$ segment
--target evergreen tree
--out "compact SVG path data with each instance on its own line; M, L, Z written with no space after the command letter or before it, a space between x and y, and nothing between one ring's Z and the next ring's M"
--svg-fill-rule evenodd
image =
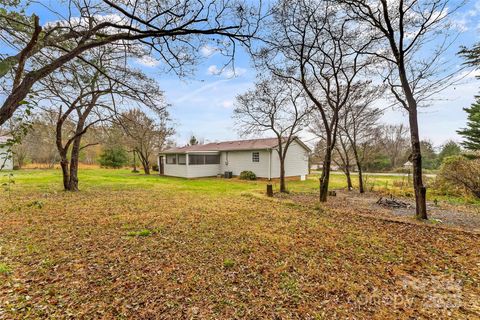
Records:
M449 140L443 145L441 150L438 156L439 164L443 163L444 159L448 157L459 155L461 154L461 148L459 144L452 140Z
M463 140L462 145L467 149L475 151L480 150L480 96L476 96L476 102L469 107L463 110L468 113L467 122L467 127L461 130L456 131L464 137L464 142Z
M194 135L192 135L189 141L189 145L191 146L200 144L199 143L199 142Z
M99 161L102 167L109 168L113 168L117 169L125 166L128 162L128 155L124 148L120 146L113 146L105 149L100 156Z

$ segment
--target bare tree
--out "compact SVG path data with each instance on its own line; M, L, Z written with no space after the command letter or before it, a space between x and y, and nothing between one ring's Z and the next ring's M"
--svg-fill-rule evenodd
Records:
M265 36L267 45L255 54L260 60L260 64L278 76L300 84L315 107L325 128L325 143L326 147L322 173L320 180L320 201L324 203L327 199L333 150L335 148L339 126L340 113L348 101L353 83L360 73L369 63L360 53L367 48L371 39L363 37L356 32L356 23L347 17L341 7L334 3L327 1L302 0L297 2L287 1L282 1L275 7L271 26L272 30L270 35Z
M241 133L245 135L256 133L273 132L278 140L278 145L276 149L280 162L280 192L286 192L285 173L285 161L289 147L296 138L299 132L304 128L308 115L310 111L305 97L302 90L294 83L273 76L269 78L260 80L256 83L255 88L241 95L237 96L237 101L234 113L234 117Z
M160 112L154 113L155 117L151 117L141 110L139 109L133 109L123 113L117 118L117 122L123 130L126 137L125 141L130 147L139 157L143 167L145 174L150 174L150 162L158 152L160 152L165 145L168 138L174 134L174 130L169 124L168 111L167 113L166 107Z
M126 68L119 62L117 54L122 53L110 48L98 48L90 53L88 57L88 63L79 62L66 64L55 72L42 79L36 86L36 93L41 97L42 106L50 110L54 107L57 115L56 126L56 145L61 158L60 163L62 168L64 189L70 191L78 191L78 168L80 151L96 143L82 144L82 138L89 129L104 121L109 120L118 112L119 106L129 105L136 103L156 108L156 101L163 96L155 82L147 78L140 72Z
M339 162L334 156L333 160L345 174L347 181L347 188L349 191L353 190L353 186L351 177L352 155L352 145L345 135L341 132L339 132L338 137L338 142L334 149L337 153L338 157L340 160Z
M360 32L373 34L378 40L378 46L370 51L364 51L375 57L382 62L383 76L390 89L391 93L398 103L408 112L412 153L411 158L413 165L413 175L416 203L416 216L421 219L427 219L426 196L426 190L422 180L422 162L417 111L421 103L426 101L443 89L451 84L454 66L445 64L441 59L443 53L448 49L452 42L447 36L450 29L448 18L459 7L448 7L449 0L403 0L391 2L384 0L376 1L354 0L341 0L346 6L350 16L360 22L363 27ZM427 47L433 48L433 53L429 54L423 49Z
M404 159L403 157L407 151L408 147L408 128L402 124L396 125L383 125L381 128L382 133L381 134L382 137L381 142L383 148L390 159L391 168L396 168L399 164L399 160Z
M378 87L371 86L371 84L368 80L367 82L357 82L352 88L352 92L343 112L341 117L340 126L340 136L344 136L350 147L356 163L358 174L359 192L364 194L363 169L363 162L369 151L373 151L374 147L373 142L377 134L378 122L384 111L377 108L373 108L372 104L380 97L384 90L382 86ZM342 141L342 145L347 144Z
M182 75L199 59L199 48L207 42L212 42L219 47L219 51L233 59L237 43L247 44L256 31L260 10L236 1L220 1L209 0L185 1L158 1L153 6L150 0L138 0L117 2L109 0L95 0L91 1L71 0L63 2L54 2L56 7L50 7L43 3L35 4L59 18L57 22L48 22L41 27L38 15L29 17L24 14L25 5L13 1L1 0L0 4L5 5L5 10L0 11L1 48L0 57L0 79L5 80L3 84L5 98L0 108L0 126L4 124L22 105L31 89L37 82L74 59L82 60L85 53L94 48L105 46L119 46L130 49L123 51L132 53L124 56L124 64L130 56L143 57L154 57L164 61L164 65ZM42 58L42 64L34 63L38 58ZM67 12L66 17L58 12ZM64 6L60 11L58 6Z

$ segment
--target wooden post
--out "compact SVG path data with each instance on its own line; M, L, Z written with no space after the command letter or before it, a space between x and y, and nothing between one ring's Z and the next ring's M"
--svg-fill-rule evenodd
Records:
M271 184L267 184L267 196L269 197L273 197L273 185Z

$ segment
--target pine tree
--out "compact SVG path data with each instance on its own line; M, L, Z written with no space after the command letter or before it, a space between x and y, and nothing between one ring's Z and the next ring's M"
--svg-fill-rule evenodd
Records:
M468 113L467 122L467 127L456 132L464 137L464 142L463 140L462 145L467 149L475 151L480 150L480 96L476 96L476 102L469 107L463 109Z
M472 104L469 108L464 108L468 115L467 126L468 127L456 132L464 137L465 141L462 142L462 146L470 150L480 150L480 96L476 96L476 102ZM465 64L473 67L476 69L480 69L480 41L470 48L463 47L459 54L466 60Z

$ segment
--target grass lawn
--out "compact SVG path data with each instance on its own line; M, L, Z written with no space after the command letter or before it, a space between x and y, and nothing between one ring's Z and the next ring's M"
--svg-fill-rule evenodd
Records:
M265 190L265 181L245 182L212 178L191 180L133 174L125 170L88 169L80 172L80 193L61 192L59 170L29 170L16 172L10 192L0 190L0 318L99 318L230 319L235 318L264 319L333 319L337 318L386 319L439 318L437 319L480 319L480 235L359 216L354 209L337 211L329 203L318 210L286 201L265 198L259 194ZM292 191L310 192L318 188L316 179L304 182L294 181L287 183ZM334 175L332 185L339 188L344 185L343 177Z

